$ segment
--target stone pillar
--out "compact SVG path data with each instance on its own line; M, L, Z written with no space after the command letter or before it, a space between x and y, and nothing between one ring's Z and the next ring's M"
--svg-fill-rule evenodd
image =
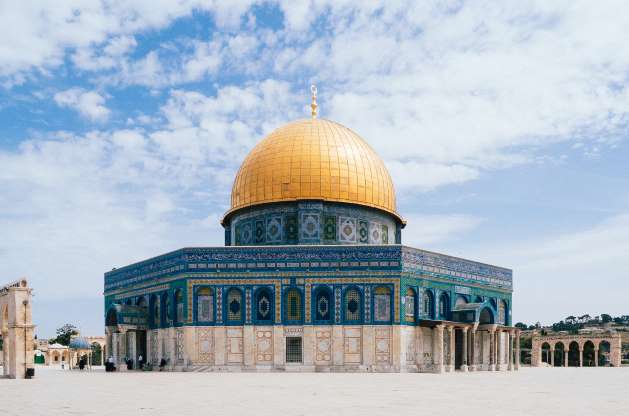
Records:
M449 360L447 368L448 373L449 372L453 372L455 369L455 331L453 326L448 326L449 344L448 348L449 354Z
M243 363L245 368L254 368L256 363L255 356L255 341L254 327L251 325L244 325L243 328Z
M515 352L516 355L515 360L515 365L514 369L517 371L519 370L521 357L520 348L520 332L518 329L516 332L516 338L515 343L516 341Z
M503 348L502 335L501 337L502 331L497 329L496 334L496 341L497 345L496 352L496 370L499 371L503 369Z
M461 329L462 333L462 354L463 352L462 360L461 371L466 372L468 371L468 356L470 348L469 344L468 343L468 328L463 328Z
M470 327L469 345L469 354L468 359L469 371L475 371L476 369L476 362L475 358L476 350L476 338L477 333L473 326L471 329Z
M113 334L112 332L112 345L111 354L113 358L115 366L119 367L120 358L119 360L120 355L119 346L119 339L120 335L118 332L114 332Z
M219 327L214 327L214 357L216 366L222 366L226 364L227 356L226 352L227 350L226 327L223 326ZM275 347L275 341L274 344Z
M334 325L332 329L332 361L334 366L343 366L344 360L344 345L343 326L339 325Z
M131 332L127 332L126 347L127 345L127 358L132 360L133 362L133 368L137 370L137 365L136 342L136 332L134 331L129 331Z
M433 329L433 367L435 373L443 373L444 371L443 355L444 347L444 341L443 324L438 324Z
M551 349L549 350L550 356L550 361L551 367L554 367L554 359L555 345L552 345Z
M495 362L495 330L490 330L489 333L490 337L489 347L490 345L489 358L489 371L495 371L496 367Z
M564 366L567 367L569 366L568 359L568 352L565 348L564 346Z
M509 371L513 371L513 359L514 335L512 331L511 331L509 332L508 333L508 363L507 370Z
M597 348L594 349L595 353L595 367L598 367L599 359L599 349Z
M583 350L581 345L579 345L579 367L582 367L583 365Z

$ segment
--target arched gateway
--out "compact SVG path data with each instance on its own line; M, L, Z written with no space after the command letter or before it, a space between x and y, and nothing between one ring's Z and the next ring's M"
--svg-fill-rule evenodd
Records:
M125 357L135 359L144 351L152 364L164 363L171 370L393 371L438 372L460 370L508 370L517 368L518 331L512 326L512 270L402 245L402 234L406 224L397 210L394 185L385 164L367 142L355 132L335 122L317 118L317 103L312 101L313 117L288 123L261 140L244 159L232 186L231 203L221 222L224 229L225 247L185 248L105 273L105 320L109 349L119 365Z
M33 346L33 338L34 326L32 322L31 301L32 291L25 278L7 285L0 287L0 329L3 342L2 349L2 376L10 378L26 378L27 370L33 368L34 353Z

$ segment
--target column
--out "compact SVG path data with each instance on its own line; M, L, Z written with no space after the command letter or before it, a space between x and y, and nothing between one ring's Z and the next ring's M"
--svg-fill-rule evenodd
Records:
M433 329L433 365L435 373L443 373L444 371L443 355L444 345L444 340L443 325L439 324L441 325L436 325Z
M564 346L564 353L563 351L564 357L564 366L567 367L568 367L568 352L565 348Z
M554 357L555 345L552 345L550 351L549 349L550 357L550 361L551 367L554 367Z
M520 366L521 355L520 350L520 332L521 331L517 330L516 335L516 342L515 351L516 356L515 361L515 370L518 371Z
M462 360L461 371L466 372L468 371L468 356L470 347L468 343L468 328L463 328L461 329L462 333L462 346L463 344L462 353L463 353Z
M455 331L453 326L448 326L449 342L449 348L448 346L449 354L448 371L452 373L455 369Z
M503 345L501 336L502 332L501 330L497 330L496 333L496 341L497 345L496 352L497 355L496 360L496 370L499 371L502 369L503 354L502 349L503 351Z
M579 345L579 367L582 367L583 365L583 350L581 345Z
M494 371L496 367L495 366L495 330L490 330L489 333L490 337L489 344L490 348L489 355L489 366L488 370L490 371Z
M111 356L113 357L114 363L118 368L119 358L119 333L115 332L111 334L112 340Z
M513 371L513 353L514 335L512 331L508 331L508 361L507 370L509 371Z
M595 363L595 367L598 367L599 359L599 349L597 348L594 349L595 353L595 357L594 355Z
M472 326L469 330L469 341L468 364L468 370L471 371L475 371L475 352L476 332L475 330Z

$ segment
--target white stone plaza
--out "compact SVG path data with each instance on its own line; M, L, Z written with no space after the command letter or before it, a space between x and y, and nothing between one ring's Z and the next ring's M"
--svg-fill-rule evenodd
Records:
M38 366L33 380L0 380L0 390L3 403L0 414L13 415L156 415L240 415L254 413L259 416L270 415L419 415L527 415L629 415L629 367L615 368L523 368L518 372L499 372L489 376L486 372L466 373L459 372L446 375L406 373L216 373L148 372L106 373L102 370L84 371L64 371L57 368Z

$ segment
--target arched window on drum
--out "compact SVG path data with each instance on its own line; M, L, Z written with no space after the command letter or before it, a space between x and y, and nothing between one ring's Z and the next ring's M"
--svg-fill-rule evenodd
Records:
M388 287L381 286L375 288L374 293L374 321L380 323L391 323L391 289Z
M404 306L405 314L405 321L410 323L412 322L416 322L416 305L417 299L415 290L411 288L408 288L405 295L405 302Z
M362 319L362 311L361 304L362 298L360 292L357 288L350 288L346 290L344 298L344 320L348 323L360 323Z
M314 314L315 322L321 324L331 324L333 320L333 308L332 293L330 289L326 287L320 287L315 290L314 301Z
M197 290L196 298L197 316L197 322L214 322L214 289L210 287L202 287Z

